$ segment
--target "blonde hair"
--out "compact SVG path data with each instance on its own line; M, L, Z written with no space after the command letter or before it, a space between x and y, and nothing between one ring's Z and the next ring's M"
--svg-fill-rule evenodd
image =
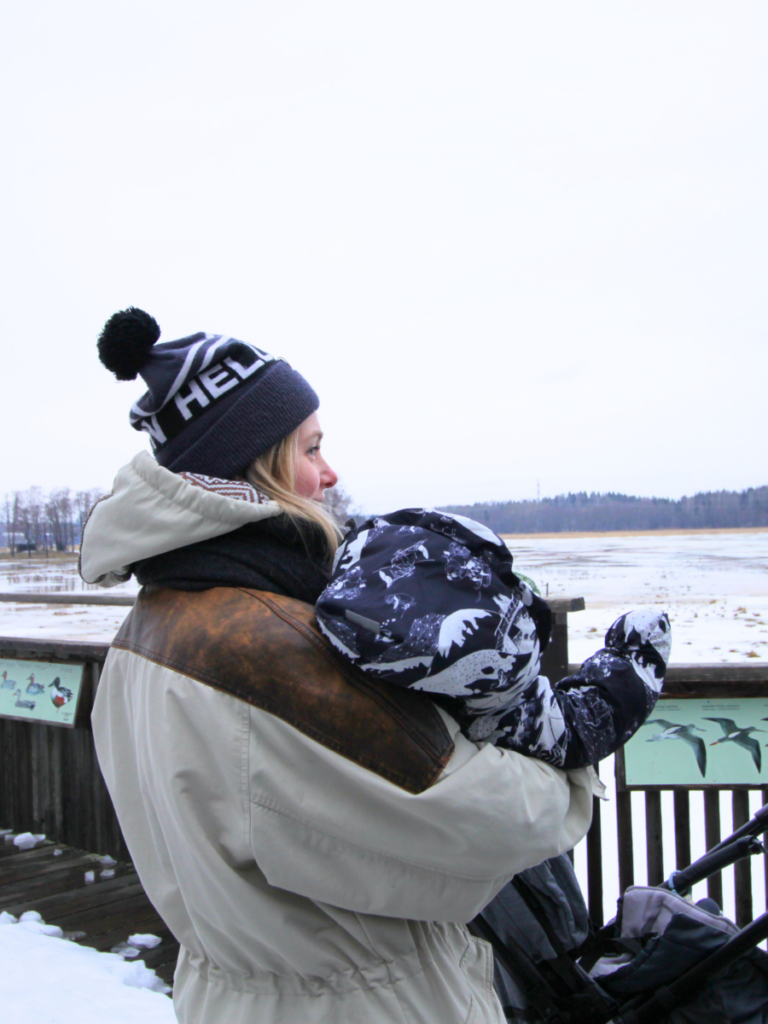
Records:
M298 430L295 430L258 457L245 471L243 475L250 484L280 505L291 520L298 525L309 522L320 528L327 542L329 562L337 550L341 537L341 532L332 515L317 502L300 496L296 492L296 482L298 455Z

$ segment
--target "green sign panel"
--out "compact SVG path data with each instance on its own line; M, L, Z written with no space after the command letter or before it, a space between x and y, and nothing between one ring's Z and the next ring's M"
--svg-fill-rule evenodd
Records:
M666 786L768 786L768 698L712 698L708 699L664 699L659 701L649 719L623 748L624 783L627 787Z
M66 663L37 662L22 660L0 659L0 717L68 727L74 726L83 678L83 666Z

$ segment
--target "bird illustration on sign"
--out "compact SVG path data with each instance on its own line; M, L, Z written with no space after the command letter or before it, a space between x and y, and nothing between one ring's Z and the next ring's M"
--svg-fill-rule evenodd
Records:
M48 685L51 692L51 701L57 709L61 709L66 704L72 700L73 694L71 690L61 685L61 681L59 675Z
M28 684L26 688L26 693L30 695L45 694L45 686L42 684L35 681L35 675L33 672L28 678Z
M674 723L663 719L648 720L645 725L658 725L662 727L662 731L647 739L646 742L651 742L678 739L683 741L693 750L696 761L702 777L705 776L707 760L706 755L706 748L703 740L694 734L691 730L706 731L695 725Z
M709 745L713 746L726 742L732 742L750 752L758 772L761 772L761 750L758 741L749 734L756 732L763 732L767 731L752 726L743 728L738 726L734 720L728 718L710 717L704 716L704 720L712 721L719 724L723 734L719 739Z

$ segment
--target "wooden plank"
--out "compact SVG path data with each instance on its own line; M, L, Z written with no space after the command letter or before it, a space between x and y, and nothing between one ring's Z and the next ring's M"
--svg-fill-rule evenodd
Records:
M616 799L618 851L620 894L624 892L629 886L634 885L634 860L631 794L625 791L618 791Z
M103 918L98 917L88 920L82 920L76 915L53 922L66 931L86 931L80 942L101 951L109 951L116 945L127 940L131 934L154 934L162 939L161 931L166 936L171 936L167 927L144 895L142 894L123 906L122 911Z
M653 791L648 791L645 796L646 808L646 846L648 885L653 886L660 885L664 878L662 835L661 792Z
M585 599L582 597L569 597L551 598L547 597L546 601L550 608L553 614L566 614L570 612L577 612L585 609Z
M111 903L143 891L142 887L135 873L128 873L120 878L97 882L92 885L82 885L58 893L46 894L33 899L22 899L6 908L10 914L17 916L29 909L38 911L47 922L62 919L70 914L76 914L96 906L107 906Z
M601 815L601 802L597 797L593 797L593 815L592 824L587 835L587 863L588 903L590 918L596 927L602 927L604 923L603 894Z
M132 866L126 863L115 864L116 877L84 885L84 868L93 869L98 874L101 866L94 856L70 847L62 847L62 855L53 859L54 843L45 843L32 850L22 851L15 848L0 859L0 906L17 916L27 910L37 910L47 923L58 925L67 933L80 936L77 941L99 950L109 950L137 932L157 935L161 940L160 945L151 950L141 950L138 956L168 984L172 986L179 945L149 900Z
M740 929L753 920L752 904L751 858L747 857L734 865L736 906L736 922ZM746 824L750 817L749 810L749 793L743 790L733 790L733 825L734 831Z
M134 595L93 593L87 592L59 592L53 593L31 592L0 592L0 602L29 603L35 604L125 606L132 606L136 599Z
M97 906L79 912L58 916L55 923L70 930L84 930L92 940L99 936L104 936L116 930L125 932L123 939L132 932L141 931L140 925L150 917L158 917L157 912L142 889L138 892L125 896L105 906Z
M38 639L13 637L0 637L0 657L47 661L94 661L103 663L109 650L109 644L88 642Z
M768 683L768 661L751 661L747 664L735 663L673 663L668 666L661 698L666 697L686 683L718 684L722 683L737 684ZM581 666L577 663L571 663L568 670L572 674ZM729 693L733 694L734 690L731 686ZM746 695L739 691L738 696Z
M541 674L548 678L554 683L564 678L569 674L567 613L555 612L553 618L551 634L549 643L543 653L541 663Z
M85 886L86 871L95 870L93 862L81 857L73 860L59 870L45 871L3 885L0 895L0 909L5 909L10 905L26 900L30 901L38 897Z
M690 795L687 789L676 789L673 796L674 802L676 869L681 870L690 865L691 861Z
M0 874L2 871L2 862L7 858L22 857L32 860L51 856L56 846L53 842L46 840L42 840L33 848L29 850L22 850L13 843L13 833L11 833L0 842Z
M59 855L53 854L57 847L50 845L37 850L19 852L18 856L3 857L0 861L0 885L4 886L21 879L62 869L67 866L71 866L73 860L82 859L85 855L80 851L66 848Z
M720 798L719 791L709 790L704 792L705 830L705 837L706 849L709 850L721 842ZM707 879L707 889L709 898L713 899L722 910L723 904L723 891L722 872L718 872Z

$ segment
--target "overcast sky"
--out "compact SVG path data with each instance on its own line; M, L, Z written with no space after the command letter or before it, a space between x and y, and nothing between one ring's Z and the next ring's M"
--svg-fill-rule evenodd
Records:
M198 330L229 333L287 358L320 393L325 454L362 509L535 497L580 489L667 496L768 484L768 111L768 4L751 0L578 0L217 0L39 0L5 6L0 44L3 105L2 214L3 435L0 493L30 486L109 487L117 468L147 443L126 420L142 382L117 384L96 359L95 338L110 313L133 304L150 311L168 341Z

